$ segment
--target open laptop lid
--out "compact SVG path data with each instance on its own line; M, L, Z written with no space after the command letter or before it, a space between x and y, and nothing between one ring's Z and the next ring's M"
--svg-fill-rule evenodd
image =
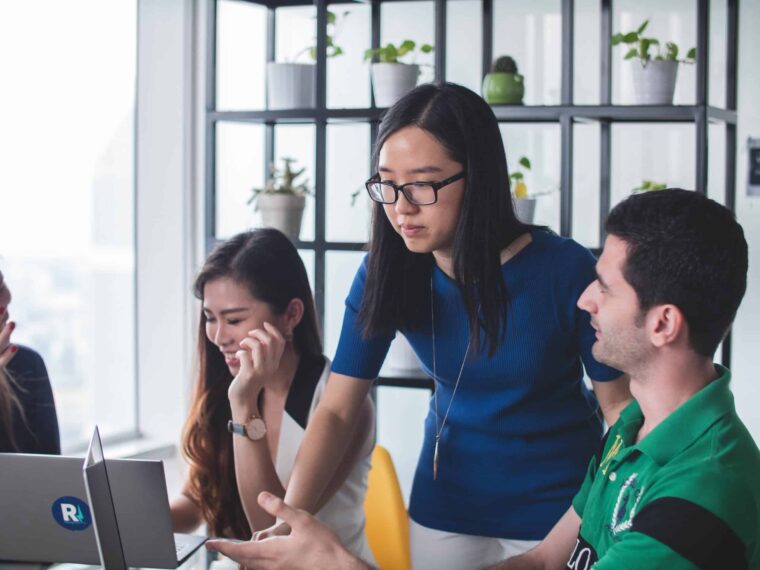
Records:
M96 425L83 465L83 473L86 491L92 514L92 518L98 550L102 566L107 570L127 570L127 566L117 520L109 479L98 429Z

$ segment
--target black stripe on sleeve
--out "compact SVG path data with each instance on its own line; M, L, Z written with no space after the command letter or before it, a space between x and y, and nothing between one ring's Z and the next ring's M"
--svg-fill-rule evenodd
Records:
M631 530L648 536L667 546L703 570L741 570L748 569L745 545L728 524L710 511L688 500L672 497L658 499L647 505L635 516Z

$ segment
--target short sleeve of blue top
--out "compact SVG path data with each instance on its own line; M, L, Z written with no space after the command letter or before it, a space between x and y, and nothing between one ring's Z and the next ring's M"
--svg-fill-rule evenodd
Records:
M468 359L441 438L437 480L433 480L433 457L436 428L435 408L432 397L425 423L425 435L410 501L410 517L423 526L450 532L522 540L541 540L570 505L583 480L588 461L596 449L603 430L597 402L583 382L583 366L594 381L610 381L622 373L597 362L590 352L596 336L586 313L575 306L579 296L595 277L595 259L588 250L572 240L535 229L530 243L502 266L502 273L511 299L505 340L491 359L485 352ZM448 406L468 341L467 319L462 299L454 282L436 267L433 274L439 409L441 418ZM342 331L332 369L340 374L367 379L376 378L394 334L363 339L357 319L366 277L366 258L355 278L348 296ZM432 341L430 325L414 331L403 331L425 370L432 377Z

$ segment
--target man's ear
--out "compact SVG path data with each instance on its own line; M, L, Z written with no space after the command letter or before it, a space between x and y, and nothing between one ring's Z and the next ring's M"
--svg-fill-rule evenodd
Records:
M649 334L650 340L655 347L660 348L673 343L688 334L688 327L684 316L682 312L677 306L670 304L664 304L651 308L648 312L646 317L647 329Z

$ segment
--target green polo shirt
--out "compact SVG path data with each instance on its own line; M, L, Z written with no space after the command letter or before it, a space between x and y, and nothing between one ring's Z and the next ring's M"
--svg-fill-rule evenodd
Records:
M584 483L573 501L573 507L582 520L577 543L567 567L573 570L666 569L670 570L704 568L720 570L760 569L760 451L736 413L733 396L729 389L730 371L716 364L720 376L679 407L637 444L636 437L644 419L637 401L632 402L609 431L598 454L591 460Z

